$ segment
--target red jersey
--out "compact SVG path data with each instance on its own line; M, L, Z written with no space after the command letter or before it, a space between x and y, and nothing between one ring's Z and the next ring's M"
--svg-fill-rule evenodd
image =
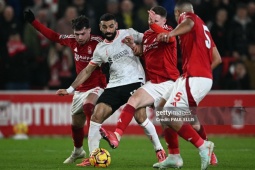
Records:
M156 40L158 33L155 32L151 30L147 30L144 34L143 41L143 58L145 62L145 68L147 79L151 81L153 83L160 83L166 81L171 80L175 81L179 76L179 72L177 68L177 57L176 42L175 38L174 41L170 43L160 42L156 41ZM165 25L164 29L170 31L173 29L170 27Z
M213 79L212 78L212 71L211 67L212 61L212 50L215 45L210 33L209 30L205 24L198 16L193 13L187 12L189 13L183 13L180 17L178 23L180 23L187 18L193 20L194 24L194 25L191 31L185 34L179 36L180 41L180 45L182 56L182 65L183 75L187 77L204 77Z
M98 43L102 41L102 38L99 36L91 35L89 41L87 42L83 45L79 45L75 39L75 35L61 35L57 33L46 27L42 24L36 20L31 24L46 37L52 41L59 43L62 45L70 47L74 55L74 59L76 68L76 73L79 74L89 63L92 58L93 54L94 51ZM78 91L86 91L99 86L99 87L104 88L106 85L106 81L105 77L102 73L100 68L97 68L85 82L75 89Z

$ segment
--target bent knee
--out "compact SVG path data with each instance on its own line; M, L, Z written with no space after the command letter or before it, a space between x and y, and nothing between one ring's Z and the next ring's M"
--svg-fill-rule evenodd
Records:
M85 118L84 114L76 114L78 115L73 115L72 118L72 126L74 126L78 128L84 127L85 122Z
M103 103L99 103L101 104L96 105L95 109L91 117L91 121L93 121L97 123L103 123L105 119L106 120L112 113L112 108L108 105Z
M136 112L134 116L135 119L138 124L142 124L147 118L146 112L145 108L142 108Z
M139 107L140 103L139 98L135 96L131 96L128 101L127 103L135 108L135 109Z

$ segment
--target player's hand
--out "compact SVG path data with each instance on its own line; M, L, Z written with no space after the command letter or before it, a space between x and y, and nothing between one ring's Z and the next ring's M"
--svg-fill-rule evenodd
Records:
M151 24L155 23L156 19L156 15L154 11L153 10L149 10L148 12L149 16L148 20L149 24Z
M157 40L157 41L166 42L168 42L170 37L169 34L165 33L160 33L159 35L158 33Z
M122 41L123 43L127 45L132 49L133 49L135 45L133 36L126 36Z
M32 23L35 19L35 17L32 11L29 9L30 10L24 11L24 18L27 22Z
M142 45L135 45L135 47L133 49L134 54L137 56L141 56L143 53L143 49Z
M59 89L56 93L57 95L62 96L69 95L69 94L66 89Z

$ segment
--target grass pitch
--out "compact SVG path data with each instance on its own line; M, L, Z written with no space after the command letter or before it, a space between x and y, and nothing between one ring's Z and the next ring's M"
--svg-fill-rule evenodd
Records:
M50 169L55 170L63 170L61 169L76 170L85 168L88 169L96 169L93 167L76 167L75 164L65 165L62 163L70 154L73 148L71 137L63 137L61 138L31 138L27 140L0 139L0 170L17 170L21 169L26 170L46 170ZM124 136L118 149L112 150L103 139L101 143L101 146L110 152L112 159L111 165L106 169L117 170L142 170L153 169L151 165L157 161L152 145L146 137L130 136ZM210 166L209 169L226 170L255 170L255 137L209 137L215 144L215 152L219 161L219 165L215 167ZM182 169L191 170L196 170L200 169L200 158L197 149L193 147L190 143L180 139L181 154L184 161L184 165ZM87 139L84 139L84 148L88 154ZM163 145L166 149L164 139L161 139ZM80 163L81 160L77 160L76 163Z

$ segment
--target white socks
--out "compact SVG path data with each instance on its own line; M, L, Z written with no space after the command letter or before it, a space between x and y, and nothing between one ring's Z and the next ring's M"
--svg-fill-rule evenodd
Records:
M90 153L96 149L97 148L99 148L100 138L101 140L101 135L99 131L102 125L102 124L97 123L92 121L90 121L90 126L88 136L88 141L89 151Z
M149 119L147 118L141 125L140 123L141 128L142 126L146 134L153 144L155 151L162 149L163 149L163 148L158 137L155 127Z

